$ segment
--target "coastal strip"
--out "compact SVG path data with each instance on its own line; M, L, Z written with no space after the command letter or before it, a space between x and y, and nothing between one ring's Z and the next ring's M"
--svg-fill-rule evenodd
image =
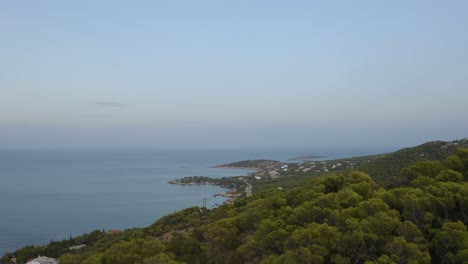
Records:
M368 156L345 158L340 159L315 161L311 160L304 160L300 163L294 162L289 163L272 160L247 160L216 166L212 168L244 169L253 170L246 175L218 178L212 178L204 176L191 176L169 181L170 184L189 185L212 185L221 187L229 190L224 193L214 195L228 198L227 204L239 198L252 195L254 187L270 182L274 182L282 178L289 178L297 176L305 176L312 177L317 176L323 173L351 170L369 163L385 155L374 155ZM302 156L296 158L321 158L323 156Z
M215 194L214 197L221 196L227 198L227 201L224 203L232 203L238 198L244 195L244 193L237 190L242 190L248 187L248 184L244 178L246 176L238 176L218 178L212 178L204 176L191 176L169 181L170 184L185 185L211 185L218 186L222 188L230 189L224 193Z
M229 168L255 170L254 171L242 176L236 176L217 178L212 178L204 176L190 176L169 181L170 184L187 185L212 185L221 187L229 190L221 194L215 194L215 196L220 196L228 198L227 203L231 203L238 198L252 195L252 185L249 181L264 179L274 179L279 177L279 174L275 172L288 166L287 163L271 160L245 160L237 162L216 166L213 168Z

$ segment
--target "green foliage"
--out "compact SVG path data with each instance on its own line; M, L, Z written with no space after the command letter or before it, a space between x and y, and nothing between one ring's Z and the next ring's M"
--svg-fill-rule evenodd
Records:
M465 224L459 221L455 222L446 222L440 230L434 230L435 235L432 241L432 245L434 250L439 258L440 262L451 263L462 263L463 259L462 257L466 254L466 250L468 249L468 235L467 228Z
M106 234L98 230L91 232L91 233L76 237L65 240L59 241L52 241L46 246L27 246L20 249L12 253L8 253L0 259L0 263L10 263L10 259L14 256L16 257L18 263L24 263L31 259L35 258L39 255L52 257L57 258L60 256L72 252L69 248L76 245L80 245L84 244L88 247L92 246L98 241L102 240L106 235ZM76 263L71 256L68 256L64 263ZM83 259L80 257L75 257L75 259Z
M87 258L81 263L83 264L103 264L105 260L104 258L104 254L102 253L96 253L98 254L94 254Z
M450 182L459 182L463 181L463 175L460 173L456 171L450 169L448 170L444 170L437 174L436 179L437 181Z
M87 256L76 254L67 253L59 257L61 258L59 259L61 264L79 264L83 262L86 257Z
M171 255L164 253L162 253L155 256L148 258L147 257L144 261L143 259L143 264L178 264L182 262L175 261L173 256L169 256Z
M369 174L377 182L385 186L399 186L406 183L406 179L402 172L403 169L411 165L421 161L438 161L443 160L452 155L456 154L457 157L452 156L451 161L446 160L445 163L451 163L460 165L464 161L458 161L460 156L467 158L468 156L466 149L462 149L458 150L459 146L468 147L468 140L458 140L460 141L448 142L438 141L426 143L415 147L407 148L388 154L374 160L366 165L359 167L359 170ZM455 169L468 178L468 167L465 166L464 169ZM438 168L432 168L436 170ZM452 166L447 167L452 168Z
M444 167L440 161L422 161L403 169L403 175L410 181L417 178L419 176L423 176L431 178L434 178L438 173L444 169Z

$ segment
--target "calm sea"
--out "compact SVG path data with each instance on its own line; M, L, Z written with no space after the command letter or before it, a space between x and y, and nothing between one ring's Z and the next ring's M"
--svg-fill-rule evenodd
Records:
M224 203L224 197L213 198L214 194L226 191L214 186L181 186L167 184L169 180L190 176L202 176L218 177L244 175L249 171L239 170L209 168L213 166L248 159L268 159L285 160L289 158L304 155L322 155L332 158L350 157L388 152L392 149L357 149L337 150L277 149L251 150L220 150L116 151L8 150L0 150L0 255L27 245L45 244L52 240L59 240L95 230L122 229L147 226L159 218L174 211L193 206L201 206L205 197L209 208Z

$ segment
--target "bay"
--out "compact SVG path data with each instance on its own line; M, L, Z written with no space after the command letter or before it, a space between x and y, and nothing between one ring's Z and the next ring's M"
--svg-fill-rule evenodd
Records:
M206 185L170 185L167 181L188 176L199 176L220 177L244 175L251 171L243 170L212 168L214 166L247 159L270 159L286 161L290 158L305 155L319 155L330 159L384 153L392 149L275 149L177 150L0 150L0 255L27 245L39 245L96 230L122 229L147 226L166 214L192 206L201 206L203 199L207 198L207 207L212 208L224 202L224 198L212 195L227 191L219 187Z

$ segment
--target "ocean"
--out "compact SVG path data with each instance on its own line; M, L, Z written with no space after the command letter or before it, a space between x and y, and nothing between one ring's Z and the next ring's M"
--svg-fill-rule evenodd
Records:
M52 240L60 240L95 230L123 229L148 226L164 215L192 206L201 206L205 197L207 201L207 207L212 208L224 202L224 198L212 196L227 191L217 186L199 185L170 185L167 181L188 176L200 176L219 177L244 175L251 171L245 170L211 168L214 166L249 159L270 159L286 161L290 158L305 155L316 155L325 156L329 159L378 154L393 151L394 149L262 149L216 150L81 150L0 150L0 256L24 246L46 244Z

